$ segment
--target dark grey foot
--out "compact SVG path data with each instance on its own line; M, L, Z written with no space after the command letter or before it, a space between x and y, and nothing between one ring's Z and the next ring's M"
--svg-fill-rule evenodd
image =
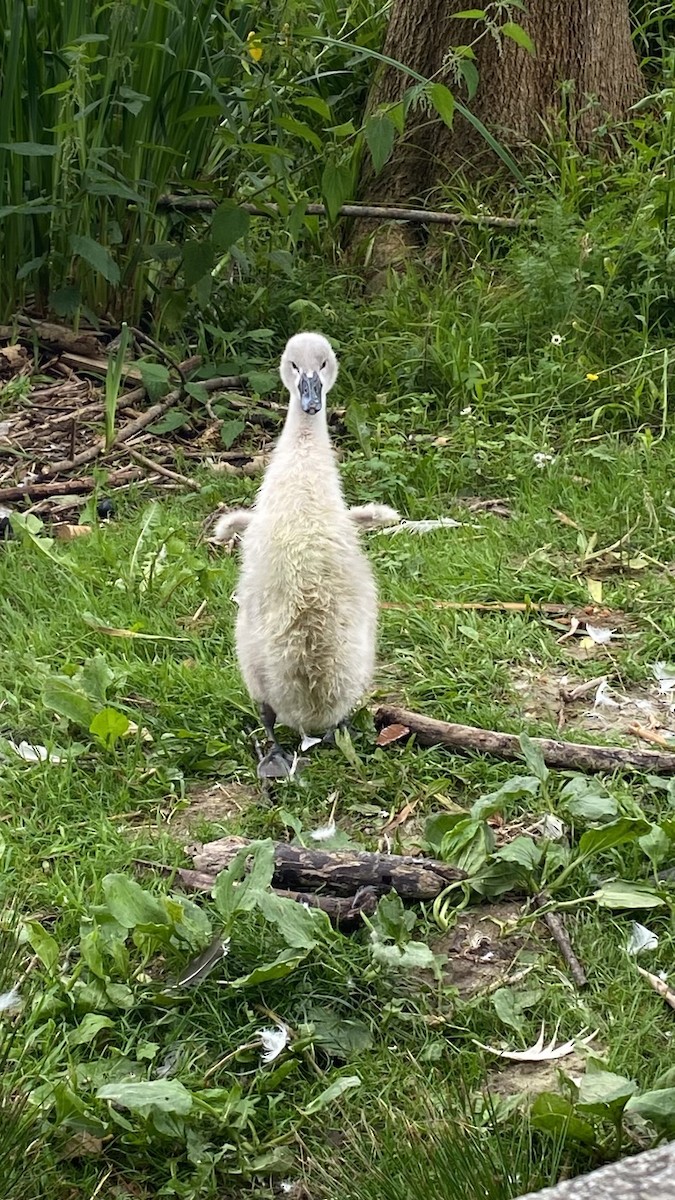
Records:
M349 726L347 721L344 720L339 722L336 726L328 730L321 740L321 745L330 748L336 746L336 731L349 732Z
M257 774L260 779L274 779L287 778L291 773L293 765L293 756L284 750L279 744L275 743L269 751L261 760L258 765Z

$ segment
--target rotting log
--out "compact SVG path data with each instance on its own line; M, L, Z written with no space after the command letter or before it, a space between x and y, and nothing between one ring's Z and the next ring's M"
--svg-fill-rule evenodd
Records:
M375 711L375 722L378 730L394 724L406 727L422 746L440 746L460 751L468 751L507 760L523 761L523 754L519 739L516 735L441 721L397 706L385 705ZM675 774L675 753L582 744L546 738L532 738L533 743L541 752L548 767L594 773L610 773L618 770L655 774Z
M466 877L464 872L438 860L360 851L346 851L332 852L275 842L275 867L272 883L275 888L304 893L325 889L335 897L353 896L362 888L370 888L379 896L394 889L402 899L419 900L433 899L449 885ZM215 875L228 866L241 848L250 844L250 839L227 837L196 847L192 855L197 872Z
M273 889L277 895L294 900L308 907L315 908L325 912L332 924L338 929L345 930L360 925L362 914L373 915L378 901L378 893L371 887L362 887L353 895L342 897L332 896L279 888ZM164 875L170 875L187 891L210 892L216 881L216 874L184 868L172 868L167 865L135 859L135 865L144 870L159 872Z

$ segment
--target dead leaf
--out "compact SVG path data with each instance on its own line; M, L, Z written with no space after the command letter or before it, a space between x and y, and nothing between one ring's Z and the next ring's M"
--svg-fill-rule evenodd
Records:
M602 603L603 584L600 580L587 577L586 582L591 599L597 604Z
M561 511L553 508L553 513L555 516L561 523L578 531L581 529L578 523Z
M381 747L387 746L409 735L411 730L406 726L401 724L392 724L383 728L378 735L376 744Z
M54 535L58 540L67 541L74 540L80 537L88 535L92 532L92 527L88 525L77 525L64 523L52 527Z
M416 800L406 804L382 829L382 836L389 836L412 816L419 802ZM387 728L389 729L396 728L394 725ZM401 728L407 728L402 725Z
M100 1156L103 1150L103 1140L91 1134L84 1130L79 1130L66 1142L62 1153L64 1158L71 1159L76 1159L86 1157L95 1157Z
M29 366L29 357L26 348L21 345L14 344L5 346L0 349L0 379L6 380L19 373L24 373Z

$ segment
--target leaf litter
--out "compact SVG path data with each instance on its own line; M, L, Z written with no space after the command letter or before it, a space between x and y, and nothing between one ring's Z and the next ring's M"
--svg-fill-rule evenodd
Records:
M637 737L646 741L645 732L661 737L665 745L669 746L669 738L675 739L675 716L669 690L664 691L662 681L658 686L650 684L635 684L618 690L612 686L606 673L587 680L577 678L567 669L554 667L550 669L520 666L514 674L512 685L520 700L520 714L529 721L554 725L560 730L568 727L591 732Z

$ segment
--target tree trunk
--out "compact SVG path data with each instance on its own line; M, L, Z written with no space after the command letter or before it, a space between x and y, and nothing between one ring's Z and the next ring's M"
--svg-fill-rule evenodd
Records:
M453 13L466 10L465 0L394 0L383 52L429 79L444 82L501 143L509 147L541 141L546 125L555 122L564 102L567 130L580 146L586 148L606 119L622 120L642 90L642 79L631 37L628 0L530 0L528 13L515 9L511 15L535 43L534 55L511 38L487 31L483 21L453 18ZM425 196L434 186L448 180L457 168L479 171L496 164L481 134L458 112L452 130L422 107L409 110L404 138L396 145L393 157L376 177L369 161L365 164L361 192L364 198L399 202ZM394 67L384 67L373 85L369 101L370 110L399 101L414 81ZM464 85L455 78L450 48L473 45L479 80L475 97L469 102Z

